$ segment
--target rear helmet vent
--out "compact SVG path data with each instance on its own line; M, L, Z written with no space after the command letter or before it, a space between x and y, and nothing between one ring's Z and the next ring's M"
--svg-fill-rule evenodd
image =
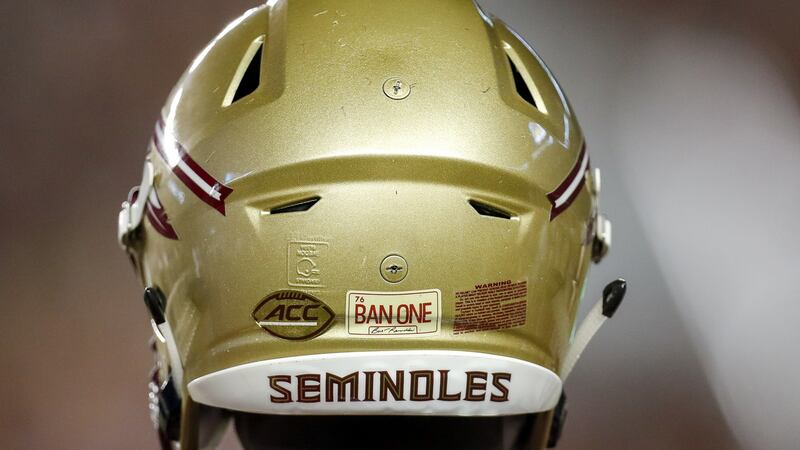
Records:
M493 217L510 220L514 216L510 213L493 206L480 202L476 200L469 200L469 203L475 210L480 215Z
M507 57L509 62L513 76L516 90L522 99L533 106L538 109L538 106L528 85L511 57Z
M272 208L269 210L269 214L279 214L286 213L299 212L306 211L312 208L320 199L320 197L314 197L287 204Z
M264 37L260 36L253 41L245 53L236 71L223 101L223 106L228 106L251 94L258 88L260 83L261 67Z

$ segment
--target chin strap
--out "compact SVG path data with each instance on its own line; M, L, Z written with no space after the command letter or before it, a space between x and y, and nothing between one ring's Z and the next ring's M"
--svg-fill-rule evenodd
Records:
M584 350L592 338L604 323L608 319L612 317L621 303L626 293L626 281L620 278L608 284L603 291L603 298L596 303L580 325L575 334L572 343L563 360L560 372L560 376L562 380L566 380Z

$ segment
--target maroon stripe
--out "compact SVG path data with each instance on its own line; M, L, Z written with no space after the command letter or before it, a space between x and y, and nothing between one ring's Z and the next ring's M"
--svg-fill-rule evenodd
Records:
M145 203L145 215L153 228L160 234L170 239L178 240L179 239L176 232L169 222L168 217L164 209L162 208L156 208L148 199ZM130 191L128 201L132 204L137 200L139 193L139 187L135 187ZM154 189L155 196L158 197L157 193Z
M157 231L161 234L164 234L164 224L159 220L158 216L154 213L152 204L149 201L146 203L145 214L153 227Z
M209 174L191 158L191 156L178 143L178 149L182 159L189 167L215 191L220 194L220 199L216 200L208 194L211 200L218 203L221 207L220 212L225 216L224 201L232 191L232 189L219 182Z
M562 205L558 207L552 207L550 215L550 221L554 220L555 218L571 206L571 205L583 188L585 181L585 177L582 177L579 182L578 186L572 195L568 197L566 201Z
M157 208L153 203L148 200L146 203L146 216L155 230L164 236L170 239L177 240L178 237L176 232L169 222L168 216L163 208ZM157 198L157 193L155 193L155 194Z
M153 218L158 224L159 226L164 227L168 223L168 219L163 209L156 207L154 203L148 199L146 206L147 207L146 211L152 214Z
M180 144L176 144L180 156L183 161L202 179L210 186L214 186L218 184L217 180L205 171L200 165L196 163Z
M569 186L579 174L580 169L586 150L585 144L584 144L579 154L576 162L566 177L556 189L549 193L547 195L551 202L552 203L564 193Z
M200 199L224 215L225 213L224 197L221 196L221 200L218 200L212 197L189 177L179 166L176 166L171 169L175 175Z
M165 225L158 223L152 212L148 210L146 213L146 215L151 224L154 230L166 238L174 240L178 240L178 237L173 228L168 224Z
M585 173L580 173L581 166L586 153L586 145L584 141L576 162L566 177L554 190L546 195L551 204L550 221L554 220L555 218L571 206L585 185ZM577 176L581 178L576 188L563 204L557 207L555 205L556 200L561 197L570 185L571 185ZM587 170L589 166L588 155L587 158Z
M136 186L129 191L128 198L127 200L130 205L134 204L138 197L140 187Z
M178 166L171 167L172 172L199 198L222 214L226 215L225 206L225 200L233 191L232 189L218 181L201 167L189 154L180 143L174 142L180 158L189 168L215 191L219 193L219 200L213 197L195 182ZM158 152L165 161L169 161L163 147L163 143L158 136L160 131L163 136L164 126L163 118L159 118L156 124L156 132L154 136L154 140L155 146Z
M174 140L174 144L178 152L178 156L205 182L215 190L224 195L223 200L232 190L218 181L201 166L197 163L180 143ZM165 125L162 117L157 121L157 131L160 131L163 136L164 133ZM159 148L159 153L166 158L166 154L163 149Z

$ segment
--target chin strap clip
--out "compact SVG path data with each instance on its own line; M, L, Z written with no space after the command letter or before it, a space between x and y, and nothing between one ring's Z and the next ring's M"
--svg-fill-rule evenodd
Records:
M598 263L605 257L611 247L612 233L612 226L611 221L602 214L597 214L594 219L594 235L592 245L592 261Z
M599 205L599 197L601 189L601 173L599 168L594 168L590 173L588 185L590 192L594 194L593 217L590 225L591 229L591 258L593 262L598 263L605 257L611 247L612 237L612 225L610 220L605 215L598 213Z
M569 349L564 357L560 373L561 380L566 380L584 350L594 335L606 321L614 315L625 296L627 285L625 280L620 278L608 284L603 291L603 297L594 306L577 329Z
M131 247L133 239L134 233L142 223L148 198L154 182L154 171L152 163L149 158L145 161L141 184L130 191L128 198L121 206L121 210L118 217L118 231L117 235L119 245L126 250Z

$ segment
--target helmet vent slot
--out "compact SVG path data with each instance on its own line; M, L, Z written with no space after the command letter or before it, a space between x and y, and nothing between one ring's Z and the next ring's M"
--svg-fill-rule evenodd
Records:
M313 197L272 208L269 210L269 214L280 214L285 213L300 212L310 210L320 199L320 197Z
M529 87L528 84L512 58L508 55L508 60L511 68L516 90L520 97L528 103L538 109L539 108Z
M223 107L230 106L230 105L253 93L260 86L261 70L261 65L263 49L263 41L264 37L261 36L252 42L250 46L244 55L236 71L223 101Z
M496 207L480 202L476 200L469 200L469 203L475 210L479 215L494 217L509 220L514 216L510 213Z

